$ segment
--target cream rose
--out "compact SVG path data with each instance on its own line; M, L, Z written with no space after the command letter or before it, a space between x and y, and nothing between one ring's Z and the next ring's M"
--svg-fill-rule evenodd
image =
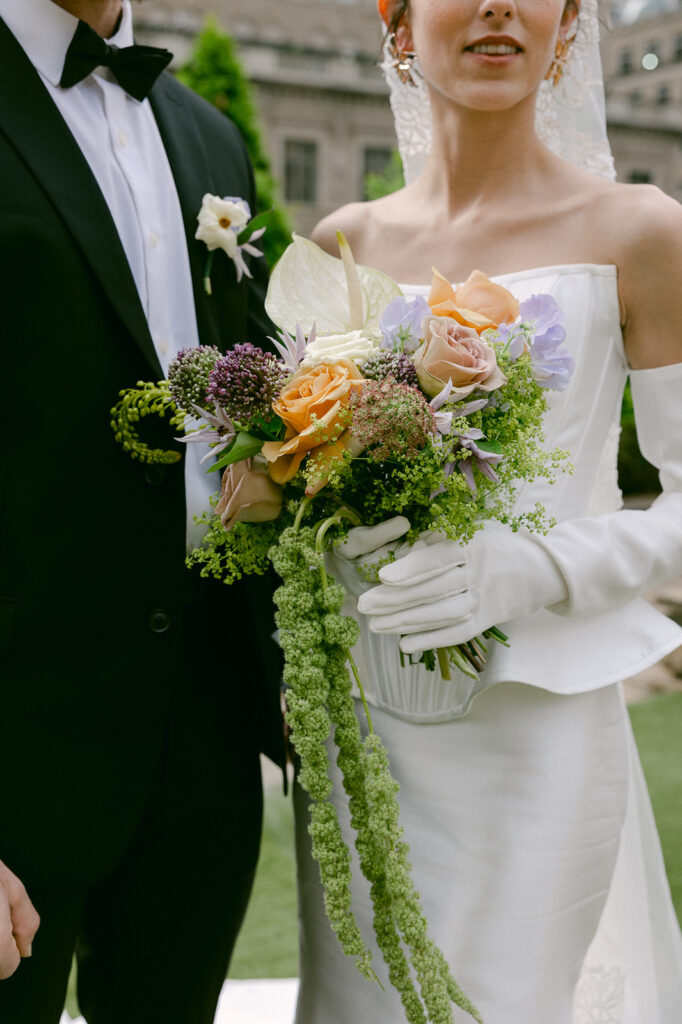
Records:
M282 509L282 488L271 479L265 463L251 458L229 465L223 473L221 495L214 512L220 516L222 524L227 531L231 530L237 521L248 522L264 522L276 519Z
M312 367L322 364L334 364L340 359L350 360L358 364L364 362L378 349L377 341L369 337L360 330L355 330L342 334L334 334L318 337L306 346L306 353L300 365L307 367Z
M453 388L450 399L455 401L468 395L477 388L489 392L501 387L506 382L506 378L498 366L494 349L480 338L475 329L462 325L448 317L431 316L424 319L423 328L424 342L413 357L420 386L427 395L434 398L451 380Z

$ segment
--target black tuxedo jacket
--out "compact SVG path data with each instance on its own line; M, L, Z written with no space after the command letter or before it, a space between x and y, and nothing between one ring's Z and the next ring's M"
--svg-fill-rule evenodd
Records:
M209 585L184 567L185 535L184 476L182 462L163 469L135 464L115 442L108 415L120 389L162 376L133 279L109 210L81 151L25 53L0 18L0 352L2 361L0 559L0 857L34 884L73 873L125 841L152 785L166 724L173 708L205 706L206 714L225 718L225 744L246 735L277 760L281 759L281 727L278 704L279 664L274 642L269 585ZM213 296L204 294L202 278L207 249L193 238L203 193L242 196L255 208L253 174L242 139L228 119L164 73L149 96L176 183L186 232L200 340L224 348L246 339L263 345L272 329L263 312L264 260L254 261L255 280L237 283L232 262L219 251L212 267ZM168 446L172 431L161 424L159 440Z

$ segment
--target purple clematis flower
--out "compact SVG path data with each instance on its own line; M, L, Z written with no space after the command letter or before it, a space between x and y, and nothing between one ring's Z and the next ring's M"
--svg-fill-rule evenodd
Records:
M458 466L474 496L477 492L473 471L473 463L485 477L495 484L499 479L494 469L503 459L503 455L486 451L480 448L476 442L481 440L485 440L485 436L482 431L476 428L472 428L464 434L460 435L459 440L461 448L469 450L471 454L471 458L458 461Z
M208 425L182 437L175 439L185 443L203 443L218 442L200 459L200 464L224 450L232 443L236 434L236 430L233 422L222 407L216 407L215 415L193 403L193 408L199 417L207 421Z
M412 299L400 296L388 304L380 319L380 326L383 336L380 346L396 351L410 354L416 351L420 344L422 324L425 318L432 313L426 299L422 296L417 296Z

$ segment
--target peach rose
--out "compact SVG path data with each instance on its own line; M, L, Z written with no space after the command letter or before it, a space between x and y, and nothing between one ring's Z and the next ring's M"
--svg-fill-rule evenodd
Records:
M465 283L454 289L438 271L433 269L432 285L428 301L434 315L450 317L464 326L472 328L479 333L488 328L514 322L519 314L519 302L506 288L490 281L486 275L478 270L474 270Z
M274 481L283 484L293 478L305 456L312 450L328 443L338 441L344 430L342 415L349 403L351 388L362 386L364 378L353 362L344 358L332 363L324 363L308 368L300 368L282 390L272 408L288 427L284 442L266 442L261 452L270 464L269 471Z
M427 395L434 398L450 380L453 386L451 400L455 401L468 395L477 388L489 392L494 390L506 383L506 378L498 366L494 349L480 338L473 328L464 326L448 317L431 316L425 319L423 326L424 342L412 358L415 365L420 386Z
M221 495L214 512L220 516L222 524L227 531L231 530L237 521L248 522L264 522L276 519L282 509L282 488L271 479L266 466L260 466L251 458L229 465L223 473Z

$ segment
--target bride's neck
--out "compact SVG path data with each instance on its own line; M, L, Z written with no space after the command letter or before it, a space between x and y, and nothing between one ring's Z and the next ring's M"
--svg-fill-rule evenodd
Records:
M421 182L431 200L452 214L464 207L481 201L491 202L498 198L508 201L511 196L532 191L534 178L545 171L546 149L537 137L534 128L535 105L533 101L502 112L483 112L432 103L433 121L433 141Z

